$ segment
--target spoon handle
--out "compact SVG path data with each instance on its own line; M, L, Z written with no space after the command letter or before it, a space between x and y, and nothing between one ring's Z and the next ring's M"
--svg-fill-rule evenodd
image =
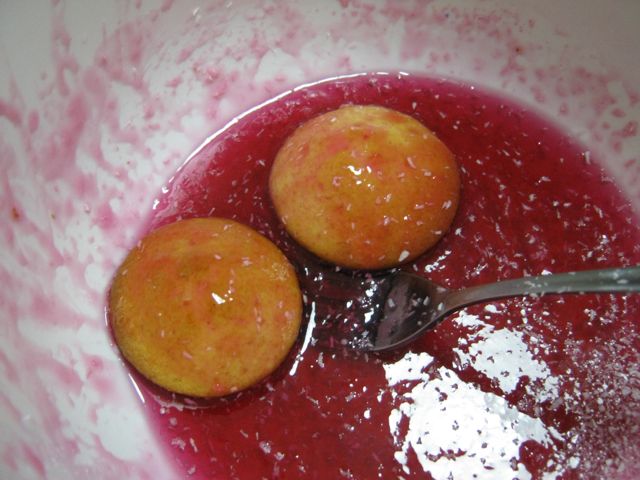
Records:
M557 274L526 277L519 279L509 280L452 291L443 298L441 309L445 312L449 312L465 306L489 300L514 296L551 293L582 293L605 292L609 293L622 292L640 292L640 266L582 271Z

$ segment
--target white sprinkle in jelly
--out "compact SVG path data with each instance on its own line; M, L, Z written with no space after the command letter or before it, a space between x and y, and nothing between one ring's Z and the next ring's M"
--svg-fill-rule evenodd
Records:
M408 258L410 254L410 252L406 250L403 250L400 254L398 261L402 262Z
M172 446L176 446L182 450L184 450L186 445L186 443L181 438L177 437L175 437L170 442Z
M269 454L271 451L271 447L270 443L265 441L261 441L260 443L259 441L259 446L261 449L265 454Z

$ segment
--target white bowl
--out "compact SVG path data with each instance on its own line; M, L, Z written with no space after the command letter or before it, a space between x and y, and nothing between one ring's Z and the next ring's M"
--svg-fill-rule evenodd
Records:
M552 117L587 146L619 184L637 211L640 207L640 141L636 132L640 114L640 63L638 59L640 3L634 0L620 1L430 1L379 2L368 0L300 1L233 0L202 2L194 0L90 2L64 0L57 2L3 2L0 6L0 138L2 235L0 309L0 477L17 479L56 478L178 478L177 468L146 423L136 391L105 327L105 294L113 271L137 238L159 189L204 139L240 113L296 85L331 76L366 71L406 71L455 78L499 90Z

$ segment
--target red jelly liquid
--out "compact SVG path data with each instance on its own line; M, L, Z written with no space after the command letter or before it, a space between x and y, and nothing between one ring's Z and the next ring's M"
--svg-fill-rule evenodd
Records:
M454 289L523 275L640 264L640 232L629 205L584 149L559 129L526 108L494 94L454 82L403 75L370 74L323 82L295 90L237 119L214 137L176 174L154 208L150 229L184 217L217 216L239 220L269 237L291 257L305 281L307 318L299 341L282 367L261 385L228 398L206 401L179 398L139 379L147 410L170 454L183 468L185 478L230 479L542 478L546 474L561 478L636 478L640 473L640 357L640 297L631 295L551 295L538 298L516 298L471 307L456 314L404 350L384 355L364 355L314 344L309 325L322 319L315 318L314 291L321 289L328 268L309 259L287 235L271 207L267 188L270 166L285 138L307 119L347 103L383 105L411 115L433 130L454 152L462 172L462 196L459 211L450 231L434 249L406 267Z

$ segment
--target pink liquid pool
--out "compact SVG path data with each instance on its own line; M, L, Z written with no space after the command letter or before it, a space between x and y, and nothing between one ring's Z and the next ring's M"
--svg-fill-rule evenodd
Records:
M300 264L298 248L278 221L268 198L269 167L285 138L303 121L346 103L383 105L414 116L437 134L455 154L462 172L462 203L451 230L435 248L405 268L454 288L525 275L634 264L640 262L640 233L628 203L582 146L569 139L562 130L524 107L471 85L410 75L369 74L323 82L294 91L250 113L212 138L178 173L155 203L149 228L184 218L214 215L234 219L256 228L289 254L305 278L307 319L298 344L279 371L260 385L229 398L198 402L174 396L137 379L147 413L171 455L192 478L425 478L425 471L438 478L443 470L482 478L488 472L519 478L529 472L536 479L550 473L565 478L603 475L613 465L622 465L630 479L636 472L632 459L638 457L638 370L640 298L636 296L590 295L514 299L471 307L455 315L406 349L389 355L363 355L314 345L312 326L316 322L314 300L330 267L307 260Z

